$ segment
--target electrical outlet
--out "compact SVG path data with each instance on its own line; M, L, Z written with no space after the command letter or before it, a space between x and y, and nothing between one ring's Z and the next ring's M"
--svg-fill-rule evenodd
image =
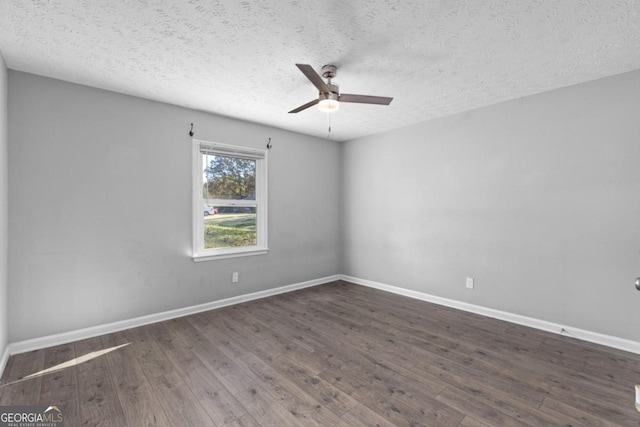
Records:
M474 279L472 278L466 278L466 288L470 289L474 289Z
M232 277L232 281L233 283L237 283L239 280L239 273L237 272L233 272Z

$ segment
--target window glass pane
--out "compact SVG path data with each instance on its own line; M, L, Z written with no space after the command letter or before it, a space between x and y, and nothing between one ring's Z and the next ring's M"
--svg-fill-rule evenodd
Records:
M204 167L203 174L203 199L210 199L243 200L256 200L255 190L256 178L256 160L233 157L229 157L206 154L202 154Z
M236 247L253 246L257 245L256 207L236 206L216 206L212 208L212 214L204 216L204 249Z
M267 165L267 156L265 150L250 148L197 140L193 140L193 164L194 170L193 195L194 199L193 226L194 233L193 246L193 261L203 261L249 255L259 255L268 251L266 231L267 213L266 203Z

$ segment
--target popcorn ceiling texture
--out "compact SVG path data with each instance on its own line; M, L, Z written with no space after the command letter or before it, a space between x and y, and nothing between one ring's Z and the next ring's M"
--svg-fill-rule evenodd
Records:
M293 115L286 112L317 97L317 91L295 66L295 62L311 64L318 72L323 64L334 63L339 67L336 80L342 92L395 97L390 107L342 103L341 110L331 115L332 139L346 140L549 90L634 70L640 67L640 0L530 0L522 1L490 0L470 2L407 0L329 1L309 1L59 0L1 0L0 5L0 47L9 68L124 93L322 137L327 136L328 117L314 108Z

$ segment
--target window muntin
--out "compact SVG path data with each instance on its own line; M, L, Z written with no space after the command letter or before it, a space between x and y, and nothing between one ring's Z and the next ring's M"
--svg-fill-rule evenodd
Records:
M194 140L194 238L193 257L195 261L266 253L267 248L266 239L266 152L262 150L203 141Z

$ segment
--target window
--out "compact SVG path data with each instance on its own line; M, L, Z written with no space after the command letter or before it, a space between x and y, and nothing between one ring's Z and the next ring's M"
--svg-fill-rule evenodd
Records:
M197 140L193 141L193 261L202 261L240 256L265 254L267 251L267 154L265 150L242 147Z

